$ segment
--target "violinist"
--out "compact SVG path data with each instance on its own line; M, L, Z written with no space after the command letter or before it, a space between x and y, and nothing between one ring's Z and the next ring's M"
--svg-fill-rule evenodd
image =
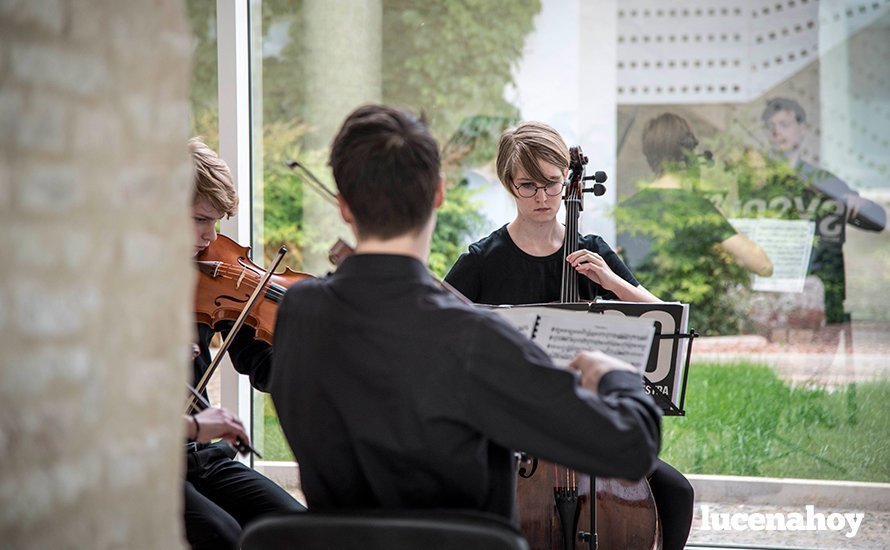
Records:
M438 145L423 122L412 115L386 106L366 105L349 114L334 141L330 156L341 215L356 235L356 250L331 275L290 286L278 311L276 348L269 387L286 437L300 465L304 492L312 510L344 508L455 508L488 511L513 520L515 511L514 447L597 474L631 478L644 476L653 466L660 440L660 411L643 391L639 373L627 363L600 353L584 352L575 357L569 369L557 368L546 354L493 312L480 310L444 289L427 270L431 238L444 193Z
M228 443L206 444L210 433L222 431L218 436L230 440L227 433L247 442L241 422L219 409L206 409L184 421L192 443L187 446L187 462L185 486L185 523L187 539L192 548L237 548L242 529L249 522L267 513L305 510L303 506L279 486L254 470L233 459L235 452ZM194 231L194 252L196 256L217 239L216 223L225 216L232 216L236 211L238 200L237 193L226 163L196 137L188 142L194 169L192 215ZM253 329L244 326L238 333L229 350L229 355L236 370L250 376L253 386L263 390L272 358L272 346L253 338ZM198 347L194 360L194 386L210 364L209 344L214 331L206 325L198 324Z
M504 132L500 140L497 157L497 172L501 183L514 199L517 213L513 221L473 244L457 261L444 280L475 302L489 305L547 303L559 301L563 263L568 262L580 276L579 293L582 300L606 299L639 302L660 301L636 280L633 274L603 238L597 235L578 235L580 247L566 257L562 252L566 229L557 216L569 167L569 150L559 133L548 125L538 122L526 122ZM659 459L653 472L647 472L662 526L665 549L683 548L690 529L693 515L693 489L687 479L673 467ZM591 431L585 437L597 439L600 435Z

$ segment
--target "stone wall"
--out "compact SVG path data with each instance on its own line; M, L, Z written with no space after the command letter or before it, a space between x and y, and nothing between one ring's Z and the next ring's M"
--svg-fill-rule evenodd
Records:
M0 548L182 548L181 520L182 476L181 419L190 333L191 232L188 215L190 171L185 146L189 128L188 83L190 44L181 0L0 0L0 317L0 445L3 467L0 476Z

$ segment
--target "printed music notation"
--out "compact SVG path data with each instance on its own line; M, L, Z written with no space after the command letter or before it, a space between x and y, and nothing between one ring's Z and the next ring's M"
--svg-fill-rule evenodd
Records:
M689 305L675 302L628 302L600 300L592 303L587 302L568 304L539 304L524 306L494 306L490 308L503 317L522 333L542 347L558 365L566 366L578 351L597 349L620 358L640 368L648 381L647 392L657 393L674 407L663 408L667 414L676 414L682 410L689 347Z
M761 246L772 262L773 272L769 278L755 275L752 284L752 290L771 292L802 292L804 287L811 254L815 229L815 222L808 220L787 220L763 218L752 219L735 218L728 220L736 229Z
M654 337L654 323L650 320L632 317L620 318L592 315L585 312L544 308L504 308L495 310L545 350L557 366L567 366L579 351L598 350L621 359L637 367L642 373L645 369Z

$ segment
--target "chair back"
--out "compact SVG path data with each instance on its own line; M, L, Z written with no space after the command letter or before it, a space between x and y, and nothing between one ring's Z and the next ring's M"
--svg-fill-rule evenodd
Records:
M366 510L356 511L307 512L264 517L248 525L242 534L241 550L352 550L528 550L528 545L515 527L498 516L472 511L437 510Z

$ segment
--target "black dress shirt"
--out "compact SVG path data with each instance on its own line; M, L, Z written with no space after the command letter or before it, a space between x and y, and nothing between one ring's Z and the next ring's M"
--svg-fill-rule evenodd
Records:
M596 475L640 479L653 467L660 441L660 411L643 392L639 375L617 371L602 377L598 395L581 388L574 373L555 367L543 351L494 314L468 306L441 289L418 260L406 256L361 254L349 257L332 276L300 282L289 289L279 310L270 390L286 436L301 467L302 486L310 509L351 508L472 508L513 518L515 479L512 449L521 449L539 457Z
M236 371L241 374L249 376L252 386L261 391L266 391L267 381L272 362L272 346L262 341L255 339L255 331L252 327L243 325L237 334L228 350L229 357ZM214 334L218 331L225 339L234 323L227 321L218 322L215 330L204 324L197 323L199 354L193 362L193 385L197 386L199 381L211 364L210 344Z

